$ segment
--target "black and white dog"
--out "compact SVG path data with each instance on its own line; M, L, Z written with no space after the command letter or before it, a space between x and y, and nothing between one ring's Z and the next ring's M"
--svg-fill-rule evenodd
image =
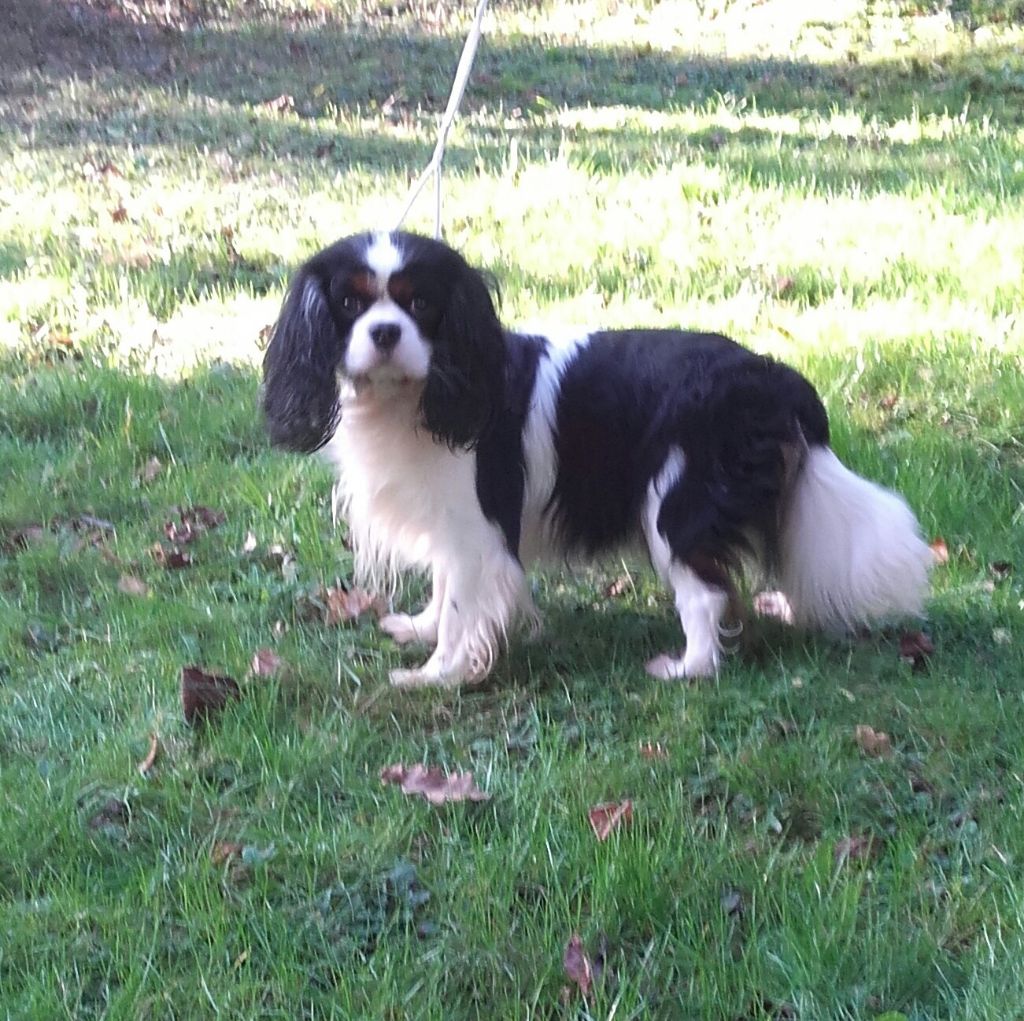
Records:
M336 465L359 579L380 586L409 568L431 572L432 596L422 613L386 615L380 625L399 643L422 641L435 649L420 669L393 671L393 684L455 685L484 677L511 625L521 617L536 619L524 568L535 560L598 555L642 539L660 579L671 589L686 639L685 653L658 655L646 667L657 678L708 676L717 671L735 590L731 579L741 565L755 561L782 591L797 624L848 628L895 616L921 614L932 556L905 501L846 469L830 449L827 415L812 385L794 370L719 335L668 330L584 331L564 338L506 331L498 320L486 278L445 244L405 232L360 234L340 241L311 258L295 275L264 359L263 409L273 443L302 452L322 451Z

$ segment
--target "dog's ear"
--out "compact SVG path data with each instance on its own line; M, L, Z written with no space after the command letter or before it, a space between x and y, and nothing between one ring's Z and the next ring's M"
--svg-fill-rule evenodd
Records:
M302 452L312 452L323 446L334 433L341 415L337 372L344 348L320 280L316 274L304 268L296 277L284 302L264 358L263 373L262 407L271 440L275 445Z
M453 447L473 448L487 430L502 407L505 395L505 341L501 325L496 313L487 278L459 258L461 264L445 311L436 332L429 371L421 400L421 408L424 424L435 437Z

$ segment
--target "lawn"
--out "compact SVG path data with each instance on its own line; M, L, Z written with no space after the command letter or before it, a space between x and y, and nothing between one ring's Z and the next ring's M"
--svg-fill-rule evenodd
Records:
M372 609L351 620L336 607L352 567L322 465L269 450L256 407L260 356L293 266L336 236L391 222L428 157L472 8L452 3L12 0L0 71L0 1018L717 1019L732 1021L1024 1018L1024 30L991 20L878 0L678 2L513 0L495 3L445 168L445 238L498 278L508 322L675 325L718 330L797 364L822 391L840 456L860 472L903 491L946 558L935 566L927 658L907 663L898 629L849 639L800 634L763 619L714 683L655 683L641 664L679 641L672 607L641 564L626 560L536 579L545 633L517 639L484 685L454 693L389 689L387 669L414 659L376 631ZM435 806L380 781L384 766L419 763L472 774L490 799ZM186 724L179 685L187 665L236 678L240 692L203 726ZM587 818L594 804L631 799L632 818L598 841ZM562 962L574 933L594 966L587 996ZM433 213L425 197L406 225L429 232ZM423 594L411 579L401 603Z

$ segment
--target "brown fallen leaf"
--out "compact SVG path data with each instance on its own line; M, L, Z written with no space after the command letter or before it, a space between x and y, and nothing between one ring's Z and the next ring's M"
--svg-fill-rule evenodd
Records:
M167 521L164 526L164 533L170 541L176 544L189 544L206 532L220 526L226 520L226 516L223 512L212 509L202 505L195 505L178 512L179 521Z
M633 814L633 805L630 798L617 803L612 802L602 803L591 808L588 813L588 818L596 838L600 841L606 840L613 831L632 822Z
M419 794L434 805L467 800L474 801L488 800L491 796L475 786L472 772L447 774L442 769L418 764L407 767L401 764L383 767L380 773L381 782L398 784L405 795Z
M929 544L936 564L946 564L949 560L950 556L947 543L942 537L937 537Z
M872 757L890 757L893 751L890 738L886 732L878 731L868 725L861 724L856 726L854 735L856 743L865 754Z
M151 557L162 567L166 570L178 570L190 567L193 563L193 558L188 552L175 549L170 549L157 542L150 549Z
M181 694L184 717L187 725L195 727L209 720L223 710L229 700L240 700L241 693L237 682L229 676L210 674L195 666L185 666L181 672Z
M128 218L128 213L122 202L118 206L111 210L111 218L114 223L124 223Z
M380 615L384 610L380 600L359 588L330 587L325 590L323 596L325 608L324 621L326 625L331 626L357 619L365 612L372 608Z
M144 778L153 767L159 754L159 739L156 733L150 734L150 744L146 756L138 765L138 771Z
M122 574L119 579L117 587L119 591L125 594L137 597L144 597L149 595L150 590L148 585L140 579L130 574Z
M260 648L254 654L250 664L250 670L253 676L260 677L274 677L279 672L284 662L271 648Z
M170 541L176 544L187 544L192 542L196 537L196 533L191 524L187 522L181 522L167 521L164 526L164 533Z
M584 1000L588 1000L593 981L594 973L593 963L587 953L582 940L578 934L574 934L570 937L563 954L563 966L567 977L575 984Z
M901 635L899 645L899 656L902 661L909 664L914 670L921 670L926 666L928 659L935 649L928 635L921 631L907 631Z

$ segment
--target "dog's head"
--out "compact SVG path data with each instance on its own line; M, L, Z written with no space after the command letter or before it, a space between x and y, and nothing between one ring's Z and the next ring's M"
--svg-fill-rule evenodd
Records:
M335 432L341 416L340 385L346 381L370 399L389 400L400 392L417 394L423 427L452 447L472 447L485 432L502 402L504 390L504 339L485 277L445 244L406 232L353 235L323 250L301 267L291 284L264 359L263 409L273 443L306 453L322 447Z

